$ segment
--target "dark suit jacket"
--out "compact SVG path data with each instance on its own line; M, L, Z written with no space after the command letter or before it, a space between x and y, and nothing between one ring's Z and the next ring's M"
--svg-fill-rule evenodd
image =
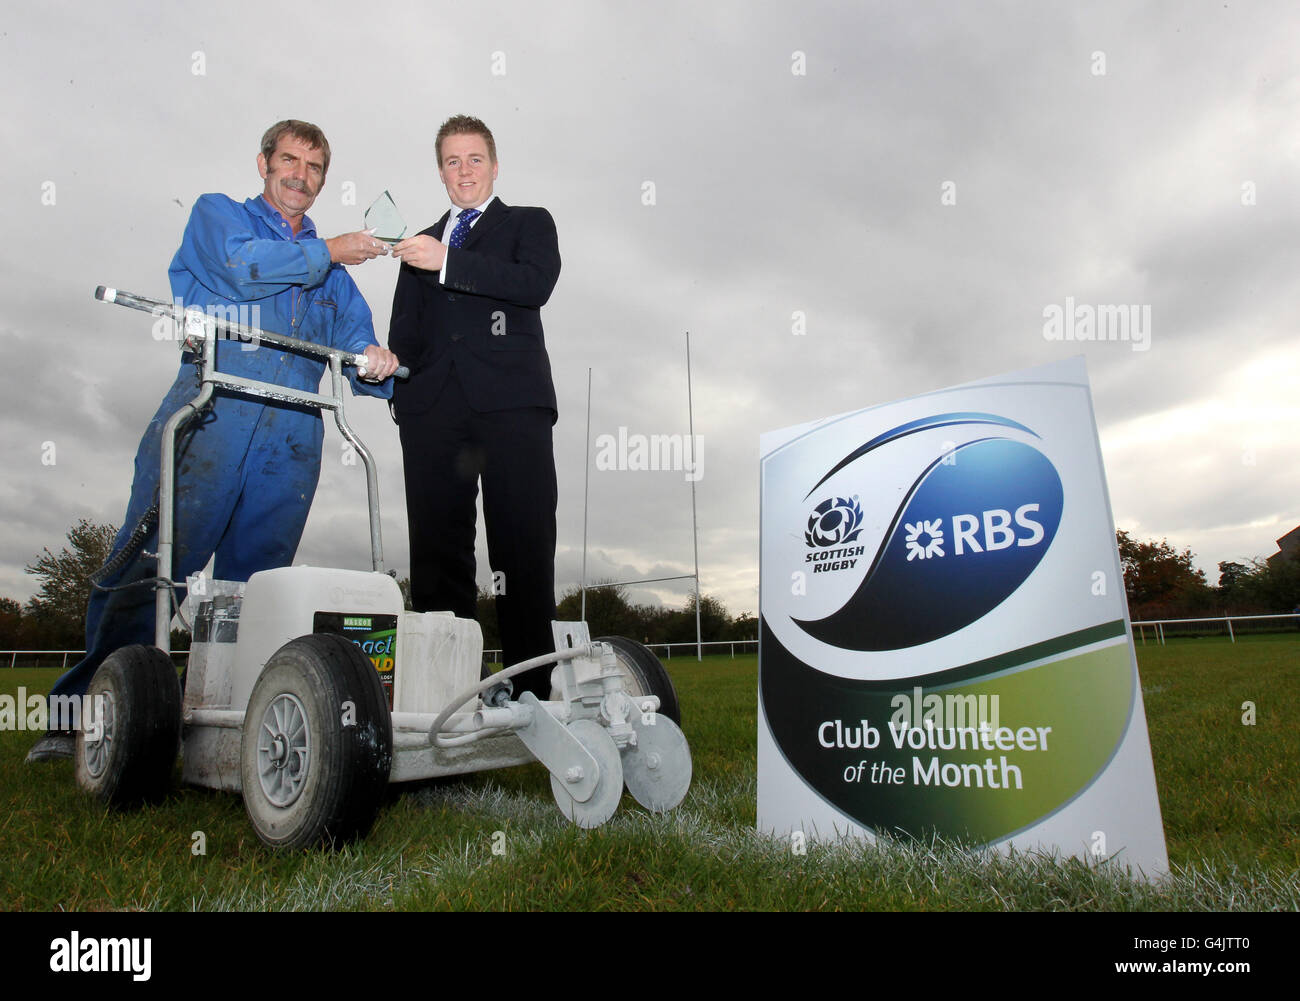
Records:
M561 264L554 221L544 208L507 206L497 197L477 220L462 248L448 250L448 282L439 284L439 274L402 264L394 296L388 346L413 372L409 380L395 384L393 409L397 416L424 412L434 403L453 367L473 410L488 411L527 407L547 407L556 413L556 400L540 314L557 282ZM423 233L440 240L450 212Z

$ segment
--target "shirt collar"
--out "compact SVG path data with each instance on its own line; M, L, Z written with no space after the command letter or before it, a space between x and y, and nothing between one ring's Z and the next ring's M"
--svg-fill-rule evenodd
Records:
M448 225L454 225L461 212L466 210L456 206L452 206L448 221ZM474 206L481 214L498 197L494 194L487 200L478 206Z
M264 195L259 195L247 203L270 224L272 228L278 232L282 232L286 239L299 240L316 237L316 226L309 216L303 216L300 230L296 235L292 233L291 227L283 215L268 202Z

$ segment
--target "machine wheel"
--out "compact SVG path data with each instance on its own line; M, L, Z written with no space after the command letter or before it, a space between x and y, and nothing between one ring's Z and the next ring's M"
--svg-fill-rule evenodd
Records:
M139 645L121 648L104 660L92 679L85 696L83 719L75 741L75 773L78 786L106 804L122 809L162 799L169 790L180 739L181 725L180 688L175 668L169 656L157 647Z
M270 847L294 849L322 845L333 847L366 835L382 801L392 763L393 747L391 718L378 672L356 645L343 636L322 633L299 637L282 646L268 661L254 687L245 715L240 758L242 790L246 811L259 838Z
M567 725L569 731L596 760L600 773L597 784L589 799L580 803L570 795L562 777L551 774L551 784L554 798L561 811L580 828L589 829L601 826L613 816L621 799L624 782L622 764L617 746L604 727L590 719L578 719Z
M628 790L641 805L651 812L660 813L673 809L683 801L689 789L692 776L692 760L686 737L674 722L661 714L652 714L647 717L634 712L629 720L637 735L637 745L624 748L622 754L623 776Z
M666 716L680 727L681 721L680 709L674 686L658 657L642 644L632 639L616 636L596 637L597 642L604 642L612 645L621 670L628 680L629 695L654 695L660 699L659 714Z

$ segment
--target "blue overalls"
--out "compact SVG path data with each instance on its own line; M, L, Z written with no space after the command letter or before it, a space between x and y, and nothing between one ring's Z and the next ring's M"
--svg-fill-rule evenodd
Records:
M218 390L213 402L180 433L176 457L175 542L172 579L180 583L203 568L215 553L214 576L220 580L245 581L255 572L292 563L319 477L323 425L320 413L285 403L240 398ZM325 241L315 237L315 225L305 216L296 238L285 220L260 195L240 204L223 195L210 194L199 197L169 271L173 296L185 307L223 307L220 314L251 326L359 353L375 342L370 309L342 266L331 265ZM154 643L154 588L145 584L115 591L92 590L86 617L86 656L57 681L50 695L83 695L100 663L119 647ZM157 497L162 429L169 417L197 395L200 379L188 353L173 385L146 430L137 451L131 498L109 562L119 555ZM321 360L233 340L218 343L218 371L315 392L326 367ZM99 583L112 587L156 576L155 561L137 554ZM357 381L354 368L347 370L354 394L389 398L392 380L377 386ZM139 549L153 553L157 546L156 523Z

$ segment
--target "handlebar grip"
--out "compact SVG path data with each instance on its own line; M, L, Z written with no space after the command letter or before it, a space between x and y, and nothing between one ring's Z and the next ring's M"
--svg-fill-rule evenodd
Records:
M358 353L350 364L354 364L357 368L359 377L364 378L366 373L365 356ZM411 372L408 366L399 366L390 377L404 380L409 379ZM345 365L350 363L345 361Z

